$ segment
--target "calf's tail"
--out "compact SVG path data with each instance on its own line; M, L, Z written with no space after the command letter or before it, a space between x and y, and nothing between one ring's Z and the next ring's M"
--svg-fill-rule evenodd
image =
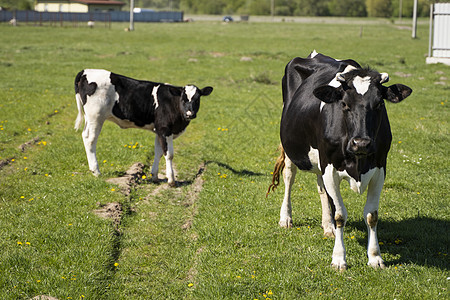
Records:
M83 117L84 113L82 101L81 97L79 93L76 93L76 101L78 110L78 114L75 123L75 130L79 130L83 122Z
M267 197L270 192L275 190L278 186L280 182L280 175L282 172L285 166L285 153L283 148L281 144L280 144L279 148L280 152L280 154L276 161L274 168L272 182L269 186L266 196Z

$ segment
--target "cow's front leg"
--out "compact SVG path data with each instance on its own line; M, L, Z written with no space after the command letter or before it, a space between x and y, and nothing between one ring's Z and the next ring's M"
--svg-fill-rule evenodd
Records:
M84 129L82 135L83 140L90 170L95 176L99 176L101 174L99 170L98 162L96 156L96 146L104 121L97 120L93 122L86 121Z
M158 135L157 134L155 138L154 151L155 149L154 159L151 171L152 179L153 182L158 182L158 176L159 166L160 160L163 154L163 150L161 144L160 139Z
M347 267L346 258L346 253L343 236L345 224L347 219L347 212L345 207L343 201L342 197L340 193L340 183L341 179L336 169L330 164L325 169L323 176L324 185L326 190L328 194L333 200L336 209L334 217L335 222L336 226L335 233L335 242L333 250L332 259L332 266L338 270L344 271Z
M378 213L379 201L382 189L384 182L384 169L378 169L372 178L369 184L368 188L367 197L367 201L364 210L364 219L367 226L368 232L368 246L367 250L368 260L368 265L374 268L383 268L385 267L383 259L381 257L377 234Z
M161 150L162 155L164 155L166 163L166 175L168 182L169 186L173 186L172 187L176 185L174 177L174 174L172 164L173 157L174 153L173 144L173 135L168 136L160 135L158 134L157 136L159 144L160 144ZM153 167L152 170L152 177L154 176L153 171ZM156 152L155 154L155 161L156 163ZM159 160L158 158L158 162L159 164ZM156 146L156 141L155 144ZM155 167L155 163L154 164Z
M168 181L169 186L173 187L176 186L176 185L172 163L173 158L174 154L173 141L173 135L171 135L167 137L166 136L167 148L164 152L164 148L163 148L166 164L166 174Z
M321 175L317 175L317 188L321 199L322 213L322 227L324 231L324 236L333 238L335 235L335 226L333 217L334 215L334 204L329 202L333 200L328 196L328 195L325 189L322 177Z
M291 189L295 179L297 168L285 154L285 167L283 172L283 176L285 188L285 192L283 202L280 211L280 217L279 226L289 228L293 226L292 216L291 195Z

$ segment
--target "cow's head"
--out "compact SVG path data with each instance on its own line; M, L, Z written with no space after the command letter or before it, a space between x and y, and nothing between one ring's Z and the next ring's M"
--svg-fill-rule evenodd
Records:
M325 139L331 141L339 139L341 141L345 140L347 153L358 157L369 155L375 151L375 142L382 119L386 112L384 105L384 99L394 103L400 102L411 94L412 89L404 85L398 84L392 85L388 87L383 86L389 79L388 73L379 73L373 70L367 69L354 69L346 73L337 73L336 79L340 86L334 87L329 85L317 87L314 91L314 95L322 101L329 104L324 106L327 126L332 128L327 128L325 134Z
M201 96L206 96L210 95L213 90L213 88L209 86L201 89L193 85L186 85L183 89L181 96L181 109L185 119L190 120L194 119L200 107L200 100Z

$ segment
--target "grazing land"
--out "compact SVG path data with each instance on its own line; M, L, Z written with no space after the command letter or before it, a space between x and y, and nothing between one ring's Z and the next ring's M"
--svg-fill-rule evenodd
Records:
M428 46L428 26L419 24L418 39L413 40L409 31L394 24L246 23L193 22L182 24L137 24L135 32L124 32L125 24L113 24L111 28L36 27L0 25L0 292L4 299L29 299L41 295L64 299L309 299L324 297L350 299L448 299L450 279L448 248L450 232L449 92L450 67L441 65L425 65ZM322 238L320 203L313 174L299 173L293 193L294 229L278 228L279 209L283 195L283 186L265 198L277 152L281 107L281 81L286 63L295 56L307 56L313 49L333 57L350 58L390 75L391 83L403 83L413 88L413 94L401 104L387 104L393 135L385 186L381 199L378 236L386 270L374 270L366 265L367 234L362 215L365 199L350 191L346 183L343 195L349 215L345 233L349 269L341 274L330 267L333 239ZM141 130L123 130L111 123L106 123L99 140L97 153L102 174L98 179L89 173L81 133L72 130L77 113L73 85L75 74L85 68L103 68L132 77L181 85L214 86L213 94L203 99L198 116L174 143L178 188L168 188L166 183L152 184L150 176L154 134Z

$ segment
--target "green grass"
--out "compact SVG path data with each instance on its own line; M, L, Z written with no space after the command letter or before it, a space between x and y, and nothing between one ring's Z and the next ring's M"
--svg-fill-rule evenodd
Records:
M448 198L449 182L449 68L442 65L425 65L429 28L420 24L417 39L412 40L409 32L390 25L364 25L363 38L359 37L361 26L340 24L250 23L223 24L198 22L185 24L136 24L136 32L124 32L125 24L113 24L112 28L11 27L0 24L0 161L10 162L0 170L0 295L6 299L29 299L38 295L48 295L62 299L294 299L327 297L351 299L444 299L449 297L449 259L448 255L450 214ZM330 267L333 240L322 237L320 206L314 176L304 173L298 174L293 194L294 229L278 228L279 209L283 195L283 187L265 198L277 152L281 102L280 82L286 63L295 56L307 56L313 49L337 58L352 58L381 72L389 72L392 83L403 83L413 88L413 94L402 103L387 106L394 138L388 162L388 174L380 205L379 239L387 270L373 270L366 265L367 235L362 215L365 200L342 185L344 200L349 213L345 234L349 270L339 274ZM105 123L98 145L98 156L103 177L95 178L89 173L80 132L72 130L76 114L73 86L74 77L82 68L102 68L133 77L183 85L189 83L214 86L212 95L203 99L200 112L185 134L175 141L175 164L181 186L172 190L143 180L127 197L105 179L119 176L135 162L144 162L148 174L153 154L154 134L137 130L120 130L115 124ZM124 212L120 225L98 218L92 211L109 202L121 202ZM36 139L21 152L18 146ZM241 57L250 57L252 61L241 61Z

